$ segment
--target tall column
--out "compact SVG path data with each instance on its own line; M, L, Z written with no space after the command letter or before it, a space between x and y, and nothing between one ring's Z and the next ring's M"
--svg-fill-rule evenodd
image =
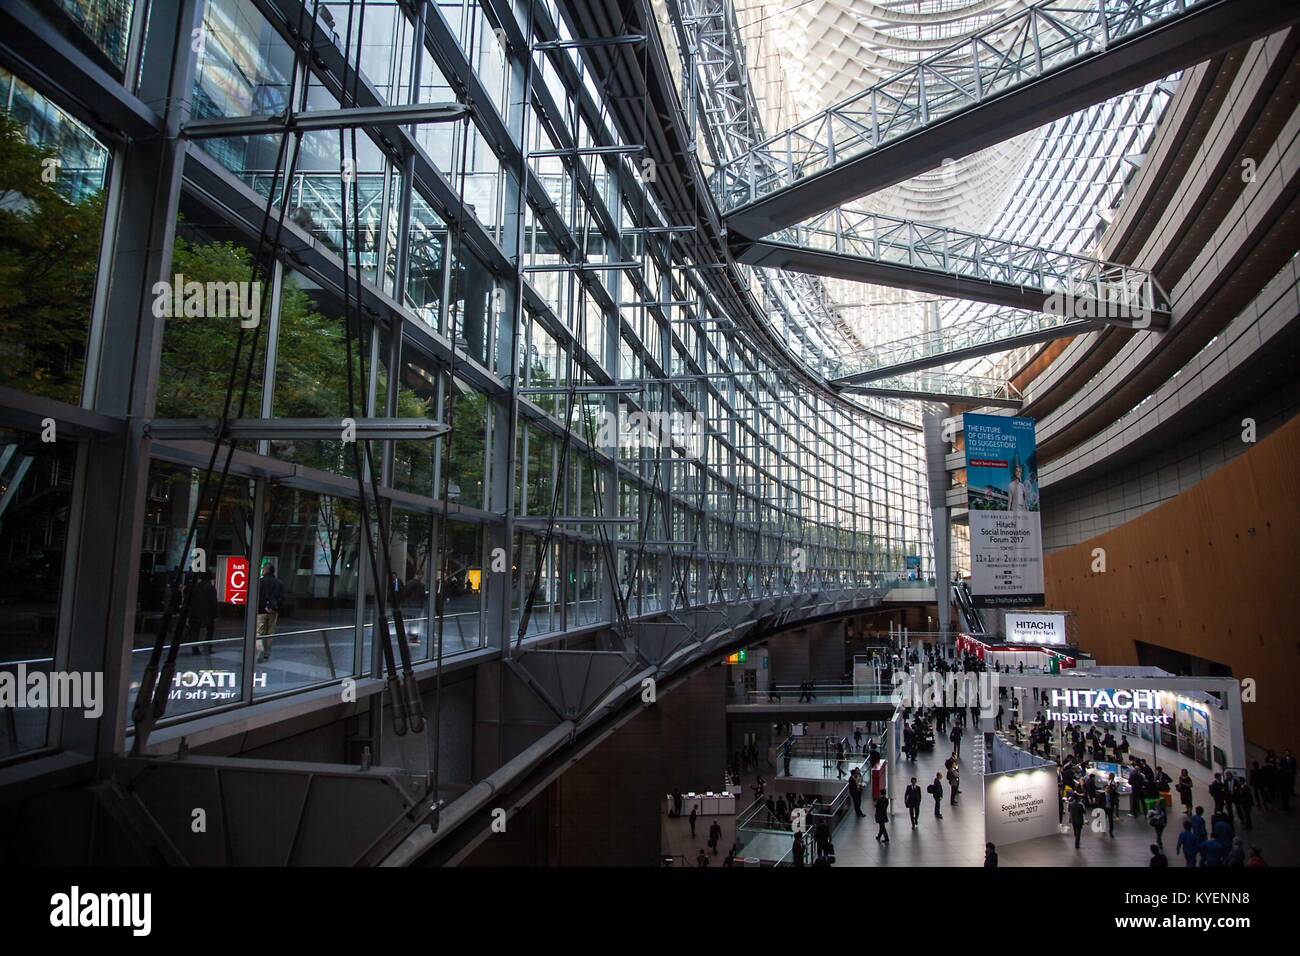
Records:
M946 641L949 637L951 564L950 557L950 510L945 502L949 481L945 463L948 447L943 435L943 423L947 410L942 406L929 406L923 418L929 498L931 506L932 542L936 583L935 592L938 620L937 624L941 639Z

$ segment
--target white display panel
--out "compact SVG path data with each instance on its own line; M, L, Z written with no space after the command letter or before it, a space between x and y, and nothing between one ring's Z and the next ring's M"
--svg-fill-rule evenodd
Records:
M1005 616L1005 640L1010 643L1039 644L1053 646L1066 646L1066 619L1064 614L1007 612Z
M984 792L985 840L999 846L1035 838L1055 835L1058 831L1058 788L1056 770L1054 766L986 775L984 779Z

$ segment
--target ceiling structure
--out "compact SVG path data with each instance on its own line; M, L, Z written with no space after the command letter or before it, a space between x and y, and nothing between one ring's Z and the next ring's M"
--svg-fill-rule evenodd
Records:
M1174 88L1176 73L970 155L944 158L938 168L851 202L844 209L965 231L1045 249L1104 258L1099 239L1121 198L1125 181L1136 168ZM786 129L1029 7L1023 0L891 0L737 0L735 14L761 127L770 133ZM835 278L822 278L822 285L852 334L842 339L847 364L882 345L942 327L977 321L1001 311L993 305ZM952 371L1006 376L1039 345L954 362Z

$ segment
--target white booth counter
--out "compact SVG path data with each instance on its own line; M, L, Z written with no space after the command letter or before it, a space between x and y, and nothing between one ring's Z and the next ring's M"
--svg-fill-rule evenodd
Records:
M698 816L735 816L737 806L738 794L733 792L717 792L709 791L703 793L689 792L682 795L682 816L689 816L692 807L698 807ZM674 805L673 796L668 794L665 801L665 812L671 815Z

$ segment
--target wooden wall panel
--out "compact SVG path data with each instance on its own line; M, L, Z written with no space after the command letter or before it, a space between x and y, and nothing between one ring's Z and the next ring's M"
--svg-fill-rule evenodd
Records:
M1300 750L1300 488L1300 417L1296 417L1209 477L1159 507L1111 531L1045 557L1046 599L1049 607L1076 611L1080 645L1102 664L1136 663L1137 640L1226 664L1235 677L1257 680L1258 701L1244 708L1246 739L1265 748ZM1106 573L1091 572L1095 547L1105 549Z

